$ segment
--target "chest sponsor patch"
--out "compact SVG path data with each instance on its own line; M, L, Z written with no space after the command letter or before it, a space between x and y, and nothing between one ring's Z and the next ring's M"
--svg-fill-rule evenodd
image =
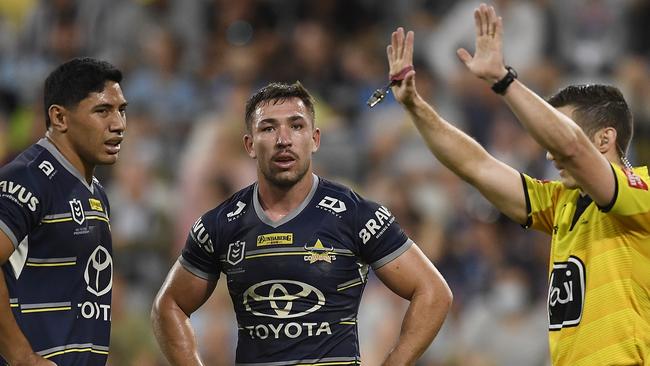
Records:
M96 211L103 212L104 212L103 206L101 202L101 201L98 200L93 198L89 198L89 204L91 209Z
M267 246L274 245L289 245L293 244L293 233L272 233L270 234L259 235L256 240L257 247Z
M549 330L559 330L563 328L577 326L581 320L585 297L586 277L585 267L582 261L578 257L572 256L565 262L554 262L550 278L548 298L549 326Z

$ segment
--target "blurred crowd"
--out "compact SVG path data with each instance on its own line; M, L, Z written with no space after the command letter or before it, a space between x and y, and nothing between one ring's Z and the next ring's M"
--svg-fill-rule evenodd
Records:
M42 87L45 76L58 64L80 54L104 59L118 66L126 74L122 86L128 102L128 129L118 164L97 169L111 201L115 270L110 365L167 365L156 347L148 322L151 302L171 264L178 258L191 224L200 215L255 179L255 166L243 150L244 102L253 91L271 81L301 81L317 98L317 125L322 131L322 146L315 156L317 174L349 185L366 197L385 204L443 274L454 293L454 306L441 332L418 365L539 366L548 364L546 296L549 237L524 229L500 215L478 192L437 163L392 95L372 110L364 104L374 89L386 84L388 66L384 52L392 30L399 26L416 31L415 62L418 90L449 120L472 135L495 156L529 175L550 179L557 175L540 148L522 129L500 99L485 84L468 73L454 55L457 47L474 48L473 10L479 1L429 0L374 1L370 0L1 0L0 5L0 162L4 164L44 134ZM569 83L607 82L621 88L633 111L636 124L634 140L628 156L634 165L645 165L650 158L650 2L643 0L496 0L492 2L505 21L504 47L507 63L517 69L522 80L540 95L548 96ZM373 276L368 282L359 315L362 357L365 365L378 365L397 337L406 302L389 291ZM192 319L207 365L232 365L237 329L225 283L221 280L216 293Z

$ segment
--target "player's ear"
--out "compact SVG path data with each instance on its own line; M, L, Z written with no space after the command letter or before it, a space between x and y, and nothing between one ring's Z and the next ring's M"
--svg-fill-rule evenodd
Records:
M68 112L66 108L60 105L54 104L48 108L48 115L51 123L51 127L55 130L61 133L65 133L68 128L68 118L67 114Z
M313 142L312 153L314 153L317 151L318 151L320 144L320 129L315 127L312 136Z
M245 148L247 153L251 158L256 159L256 154L254 150L254 144L252 136L249 134L245 134L243 138L244 148Z
M617 133L614 127L606 127L596 133L595 142L598 149L602 154L606 153L610 150L616 148L616 143Z

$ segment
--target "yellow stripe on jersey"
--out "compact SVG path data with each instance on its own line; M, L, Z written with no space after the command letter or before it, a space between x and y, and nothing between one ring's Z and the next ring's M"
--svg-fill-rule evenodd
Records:
M48 359L52 357L68 353L77 352L77 353L84 352L89 352L98 354L107 355L109 351L98 350L89 347L85 348L72 348L60 351L55 352L50 354L44 355L41 357Z
M47 267L66 266L73 266L77 264L74 260L73 262L69 262L49 263L40 263L26 262L25 264L26 266L35 267Z
M41 220L41 223L45 224L49 224L65 222L73 221L72 217L68 217L70 218L52 219L47 219ZM103 221L109 224L109 220L107 218L99 216L86 216L85 219L92 220L98 220Z
M305 255L308 253L306 252L277 252L273 253L267 253L261 254L249 255L245 256L245 259L257 258L261 257L276 256L282 256L301 255Z
M52 307L46 308L26 309L21 309L21 313L30 313L43 312L64 311L71 310L71 306L64 306L62 307Z
M543 182L524 175L525 187L530 208L528 226L551 234L551 251L549 261L549 318L551 326L549 341L553 365L631 365L650 364L650 302L650 192L645 188L650 182L647 168L634 168L634 175L629 177L619 166L613 166L617 182L617 193L612 206L605 213L577 189L569 190L559 182ZM577 277L575 269L584 270L584 278ZM584 280L584 289L581 284L579 280Z

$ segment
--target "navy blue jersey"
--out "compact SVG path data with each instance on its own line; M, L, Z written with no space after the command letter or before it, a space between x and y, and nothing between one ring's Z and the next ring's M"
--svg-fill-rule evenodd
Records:
M412 242L403 232L388 209L373 202L365 200L348 188L314 176L314 183L309 194L299 207L280 221L274 222L267 217L260 204L256 184L241 190L226 201L197 220L190 231L186 245L179 260L186 269L205 280L216 280L224 272L236 315L239 329L236 356L236 365L344 365L361 364L357 325L357 312L366 281L369 268L376 269L396 258L409 248Z
M109 222L109 205L103 189L95 178L90 186L78 172L49 141L43 139L26 150L13 161L0 169L0 228L12 241L16 250L2 267L9 292L11 308L19 326L26 336L35 352L59 365L105 365L109 348L112 278L112 246Z

